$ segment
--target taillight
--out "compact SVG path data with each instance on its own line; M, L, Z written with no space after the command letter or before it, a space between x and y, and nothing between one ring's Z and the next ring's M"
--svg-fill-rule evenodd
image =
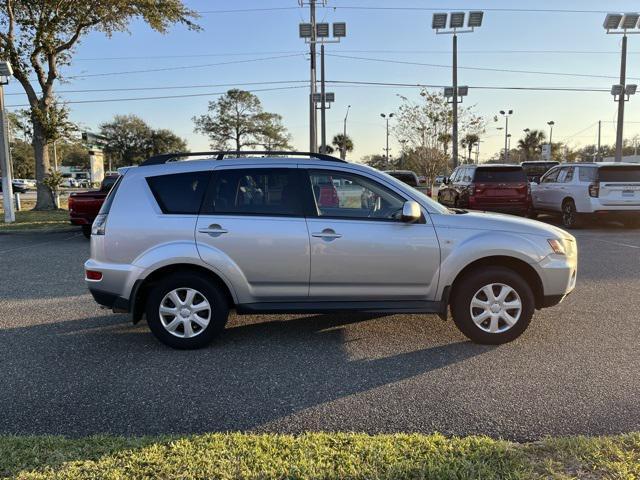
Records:
M599 191L600 187L599 183L593 183L591 184L590 184L588 189L590 198L591 197L596 198L599 196Z
M102 279L102 272L98 271L88 270L86 270L85 275L86 279L89 280L98 281Z

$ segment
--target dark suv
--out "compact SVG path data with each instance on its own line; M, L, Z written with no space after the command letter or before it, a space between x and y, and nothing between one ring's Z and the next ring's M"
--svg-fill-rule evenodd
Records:
M506 165L493 164L489 165L465 165L457 167L450 177L446 178L438 193L438 201L444 205L456 208L463 208L526 215L530 213L532 209L530 186L526 175L522 167L517 165Z

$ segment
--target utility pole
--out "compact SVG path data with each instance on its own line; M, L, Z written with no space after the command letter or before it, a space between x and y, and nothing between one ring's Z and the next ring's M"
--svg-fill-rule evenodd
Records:
M598 124L598 133L597 148L596 161L600 161L601 157L601 122L599 119Z
M310 12L311 34L311 41L309 42L310 50L310 94L309 98L310 126L310 145L309 150L314 154L317 150L317 116L315 103L316 83L316 0L309 0Z
M625 95L621 94L618 99L618 113L617 118L616 141L616 145L615 162L622 162L623 133L624 112L625 100ZM624 90L626 83L626 67L627 45L627 35L625 34L622 38L622 48L620 72L620 83Z
M320 153L326 153L326 114L325 91L325 47L324 42L321 47L321 144Z
M9 145L8 124L5 110L4 91L4 85L8 84L9 78L13 74L12 69L9 63L5 61L0 61L0 161L2 169L2 188L3 196L4 218L5 223L13 223L15 220L15 215L13 199L11 158Z

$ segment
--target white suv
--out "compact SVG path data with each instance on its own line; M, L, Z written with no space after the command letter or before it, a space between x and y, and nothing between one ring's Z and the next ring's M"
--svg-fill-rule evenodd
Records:
M543 212L561 213L563 225L568 228L577 228L588 217L612 218L617 217L627 224L637 225L640 219L640 164L603 162L599 163L565 163L550 169L541 179L539 184L532 183L532 198L535 212Z

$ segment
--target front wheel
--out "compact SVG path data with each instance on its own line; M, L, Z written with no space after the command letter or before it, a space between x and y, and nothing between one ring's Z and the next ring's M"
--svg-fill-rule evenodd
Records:
M155 337L163 343L173 348L180 349L194 349L206 346L223 330L227 322L229 310L226 299L221 290L204 276L196 273L178 273L164 278L152 288L147 299L146 314L149 327Z
M534 295L528 283L518 274L510 269L502 267L490 267L473 271L464 277L454 289L451 302L451 309L454 322L464 335L476 343L494 345L510 342L520 336L527 328L533 315L535 307Z

